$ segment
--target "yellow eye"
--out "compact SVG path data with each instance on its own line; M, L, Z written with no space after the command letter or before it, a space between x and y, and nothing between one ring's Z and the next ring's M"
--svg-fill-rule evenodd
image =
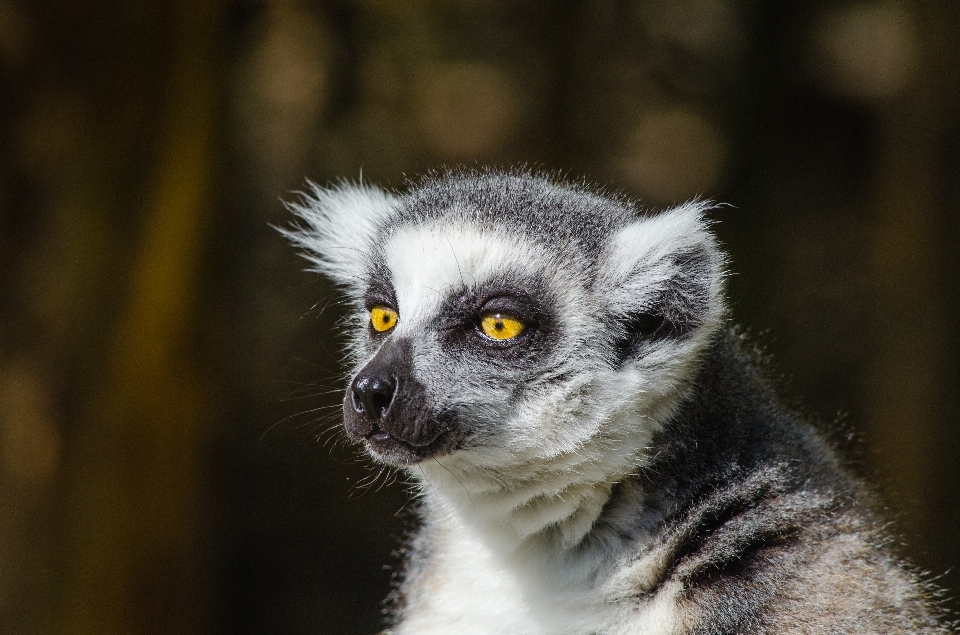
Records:
M392 309L387 307L378 305L373 307L370 312L371 322L374 329L379 332L384 332L389 330L394 327L398 319L398 313Z
M488 336L497 340L504 340L511 339L517 336L524 330L525 326L521 321L511 316L499 314L489 314L483 316L481 320L481 330Z

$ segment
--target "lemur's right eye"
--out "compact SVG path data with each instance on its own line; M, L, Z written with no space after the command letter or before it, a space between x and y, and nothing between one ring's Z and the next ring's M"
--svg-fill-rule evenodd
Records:
M481 329L486 336L496 340L505 340L514 338L524 330L525 326L523 322L516 318L498 313L499 314L488 314L483 316L480 323Z
M384 332L393 328L397 322L398 318L398 313L394 310L384 306L378 305L373 307L370 311L371 324L376 332Z

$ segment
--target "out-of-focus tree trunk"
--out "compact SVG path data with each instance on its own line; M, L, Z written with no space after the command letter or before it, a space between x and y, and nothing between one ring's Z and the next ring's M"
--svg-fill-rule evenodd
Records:
M207 631L210 617L208 564L201 548L204 491L201 458L211 391L198 372L191 345L200 260L213 204L211 197L217 115L220 108L219 76L221 3L216 0L179 2L167 101L159 128L158 152L144 201L144 223L136 258L101 377L96 381L67 463L67 506L64 546L67 563L60 632L75 634L183 633Z

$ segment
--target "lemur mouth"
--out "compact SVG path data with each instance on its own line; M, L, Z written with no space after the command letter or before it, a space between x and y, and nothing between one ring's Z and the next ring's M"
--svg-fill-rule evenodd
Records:
M454 449L453 436L453 430L442 430L433 438L422 444L414 444L398 438L384 431L379 426L375 426L364 438L366 449L376 460L393 465L406 465L415 464L425 460L450 453Z

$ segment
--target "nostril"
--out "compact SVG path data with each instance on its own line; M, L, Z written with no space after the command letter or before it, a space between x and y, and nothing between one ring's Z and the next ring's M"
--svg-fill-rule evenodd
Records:
M354 409L357 413L363 413L364 409L361 396L355 386L351 391L351 395L352 405Z
M392 393L389 394L381 392L376 392L371 397L372 415L376 417L384 417L392 401Z
M351 392L351 400L354 410L358 413L365 413L370 419L375 420L384 417L390 409L396 390L396 382L393 378L387 379L380 377L360 376L354 381Z

